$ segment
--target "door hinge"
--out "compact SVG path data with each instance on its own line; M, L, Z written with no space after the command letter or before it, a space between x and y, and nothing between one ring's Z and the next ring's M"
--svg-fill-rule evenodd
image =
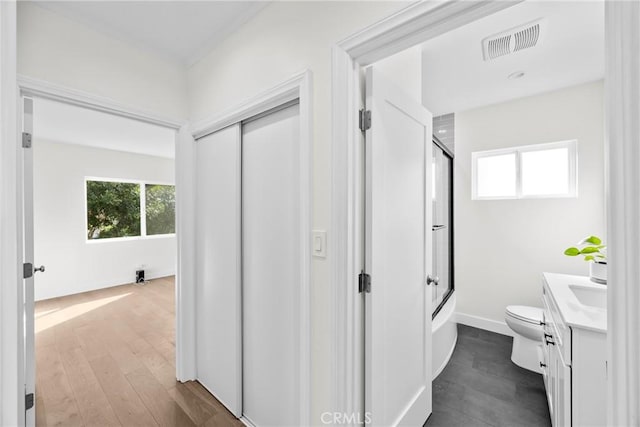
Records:
M32 144L32 136L31 134L27 132L23 132L22 135L22 147L25 148L31 148Z
M30 393L25 395L25 410L29 410L29 409L33 408L34 404L34 393Z
M32 277L34 272L33 265L32 263L24 263L23 266L23 278L26 279Z
M370 293L371 291L371 276L363 271L359 274L359 293Z
M363 109L359 111L359 126L360 130L364 132L365 131L371 128L371 112L372 111Z

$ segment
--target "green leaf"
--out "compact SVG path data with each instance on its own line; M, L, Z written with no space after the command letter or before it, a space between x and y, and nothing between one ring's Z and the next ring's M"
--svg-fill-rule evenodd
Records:
M581 254L588 254L595 253L599 252L599 249L597 247L593 246L587 246L580 251Z
M570 247L564 251L564 254L568 256L576 256L580 254L581 253L579 249L575 247Z
M594 245L599 245L602 243L601 239L595 236L588 236L581 241L580 244L586 244L588 243Z
M584 260L587 261L593 261L595 260L594 256L590 255L586 255L588 256L585 256Z

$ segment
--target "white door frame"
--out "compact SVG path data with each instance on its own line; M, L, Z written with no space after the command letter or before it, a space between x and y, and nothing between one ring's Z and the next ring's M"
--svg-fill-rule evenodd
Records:
M12 85L16 90L16 98L18 107L16 111L15 145L12 151L21 159L21 149L22 98L27 97L44 98L136 120L176 130L186 127L182 121L164 117L129 106L110 99L44 81L16 75ZM17 422L8 422L7 425L25 425L24 417L19 414L24 413L24 381L24 366L22 361L25 357L22 341L22 334L18 333L17 339L18 369L13 370L16 374L20 392L16 394L18 409ZM16 230L22 230L21 185L22 173L21 162L17 160L16 164L16 193L17 201ZM191 311L180 297L180 290L182 282L180 275L180 264L178 268L176 283L176 319ZM19 330L23 327L21 307L24 303L21 291L17 292L18 310L18 319L17 323ZM17 242L18 250L16 254L18 267L21 273L22 255L22 234L18 231ZM177 232L178 240L177 255L178 265L181 258L180 234L181 224L186 220L177 218ZM190 191L181 187L176 178L176 195ZM3 364L5 360L5 346L7 342L3 334L2 358ZM176 151L180 150L180 134L176 131ZM15 290L20 290L22 286L22 278L19 273L17 279L19 285ZM181 348L176 345L176 359L180 360ZM9 395L3 391L1 396L4 402ZM3 318L3 325L10 325L9 321L5 323ZM7 411L7 416L11 415L13 411ZM180 379L178 368L176 376ZM6 313L4 305L1 310ZM25 260L26 263L34 260ZM13 343L14 353L16 348ZM180 341L180 335L176 341ZM4 157L2 165L4 168Z
M31 78L26 76L18 75L17 80L21 95L24 96L43 98L65 103L111 114L148 123L176 130L185 124L185 121L174 119L118 102L112 99L60 85L51 83L47 81Z
M17 14L15 1L0 1L0 8L0 248L0 425L22 426L25 422L25 389L22 348L24 344L22 330L23 326L22 264L21 203L21 190L22 172L20 167L21 155L19 148L19 132L18 112L22 107L19 99L16 81Z
M640 425L640 333L637 328L640 323L640 265L637 260L640 249L640 175L637 170L640 159L640 133L636 123L640 113L640 68L639 64L640 48L640 32L637 27L640 20L640 2L606 1L605 6L605 110L606 124L605 143L608 163L605 168L607 172L606 192L607 196L607 224L609 281L607 302L608 324L607 343L608 377L607 392L607 425L617 426L630 425Z
M360 154L362 138L358 123L358 111L362 106L362 67L469 23L517 4L521 1L486 0L482 1L426 1L414 4L340 42L333 48L332 81L332 224L334 232L330 257L332 270L333 314L333 410L340 413L362 415L362 331L361 311L362 301L357 292L357 277L362 265L362 187ZM616 425L631 425L638 423L640 415L638 389L632 386L640 381L640 339L637 328L640 305L640 269L635 258L640 250L640 223L629 220L639 213L634 209L640 198L640 178L635 170L637 163L625 162L625 158L640 161L637 149L639 136L632 120L621 120L625 117L637 117L640 111L640 96L632 89L640 86L640 73L637 68L640 34L635 27L640 17L640 9L629 2L606 2L606 57L607 141L615 141L618 150L609 150L608 211L608 239L612 242L610 254L620 253L609 262L610 278L616 285L609 287L609 326L614 333L608 335L608 348L619 368L610 369L609 396L615 396L616 405L609 404L609 418ZM627 220L613 224L616 212L628 214ZM632 296L633 306L622 304ZM636 336L634 341L627 343L627 336Z
M313 189L312 182L313 169L312 154L312 131L313 127L312 104L312 73L308 70L304 70L275 86L241 103L210 118L195 123L191 130L193 140L197 139L297 99L299 100L300 142L299 160L300 164L298 181L300 186L299 252L303 261L300 267L298 306L299 329L298 336L300 365L298 374L299 400L300 404L299 413L300 425L309 425L311 389L310 376L311 363L310 318L311 314L310 293L311 272L312 200ZM197 379L195 356L187 368L191 379ZM196 354L195 337L191 347L184 349L185 354ZM196 307L194 299L192 307ZM192 293L195 297L195 288Z

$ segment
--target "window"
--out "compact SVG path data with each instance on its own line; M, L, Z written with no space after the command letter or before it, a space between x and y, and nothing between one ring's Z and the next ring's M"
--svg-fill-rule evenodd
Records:
M498 150L485 151L472 153L472 199L477 200L535 198L577 197L577 140L551 143L531 145Z
M484 198L497 197L516 197L516 153L509 153L507 154L500 154L483 157L479 157L476 162L477 174L477 195Z
M127 182L99 179L86 179L86 211L87 223L86 232L87 240L140 237L155 235L175 234L175 189L174 185L149 184L138 182Z
M87 181L87 239L94 239L140 236L140 186L132 183L96 181Z
M168 185L146 184L145 188L146 226L147 235L171 234L175 233L175 187Z

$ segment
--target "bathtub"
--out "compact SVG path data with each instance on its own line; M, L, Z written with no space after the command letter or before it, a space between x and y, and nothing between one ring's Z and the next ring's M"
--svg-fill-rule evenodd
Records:
M456 298L456 294L454 291L440 311L432 321L432 372L434 380L444 369L452 356L457 340L457 325L455 321Z

